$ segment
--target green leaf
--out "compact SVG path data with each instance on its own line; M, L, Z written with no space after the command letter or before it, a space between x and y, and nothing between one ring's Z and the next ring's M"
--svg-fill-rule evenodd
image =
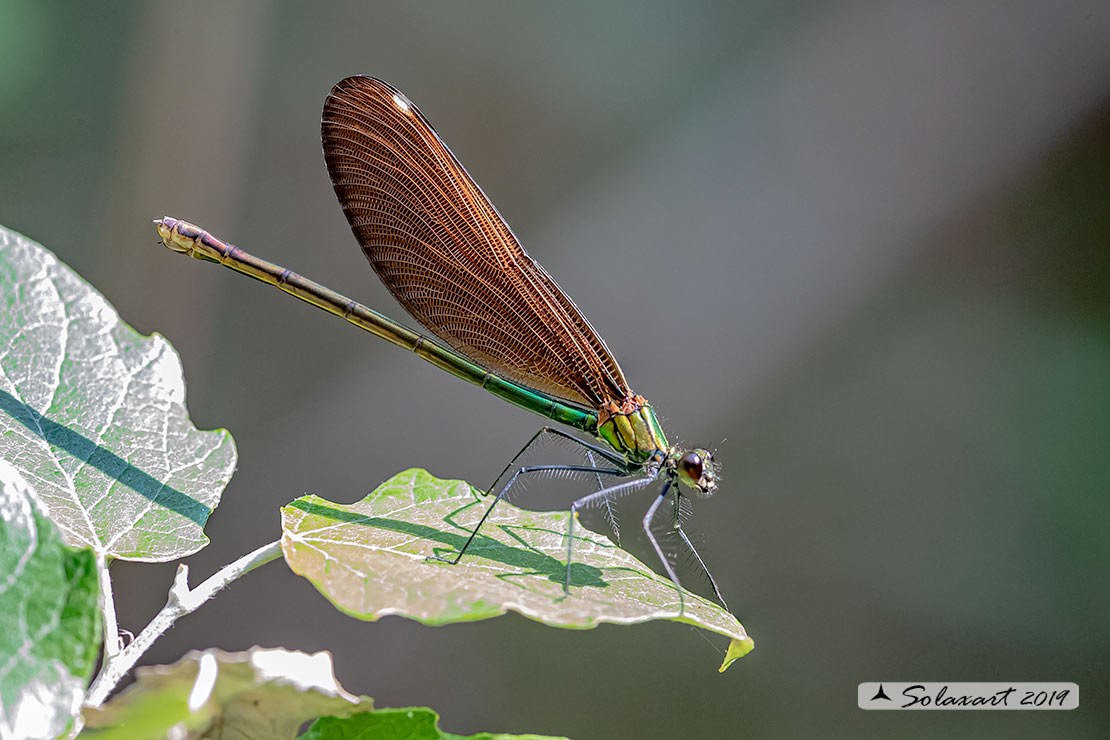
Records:
M174 738L295 738L302 723L323 716L347 716L372 709L372 701L366 697L356 697L344 691L333 676L331 655L325 651L311 655L300 652L256 647L247 652L229 653L219 650L193 651L172 665L137 668L136 682L101 708L85 710L85 728L79 737L83 740L141 740L165 737L172 729Z
M345 718L328 717L317 720L299 740L567 740L548 736L532 735L513 735L497 733L481 733L469 736L462 736L444 732L438 728L438 715L430 709L418 707L382 709Z
M95 556L89 551L74 551L66 545L51 521L38 510L33 491L14 467L0 459L0 738L53 738L64 732L76 715L99 650L100 620Z
M0 227L0 455L10 460L35 487L46 510L70 545L89 548L105 556L138 561L169 561L193 553L208 544L202 528L235 468L234 442L226 431L200 432L189 422L184 404L184 384L179 358L162 336L143 337L124 323L104 298L44 248Z
M567 512L532 512L501 502L458 565L426 560L429 555L457 553L490 501L465 482L438 480L423 470L411 469L395 475L358 503L343 506L312 495L300 498L282 508L282 549L290 569L308 579L341 610L361 619L372 620L396 613L431 625L486 619L511 610L549 625L567 628L592 628L603 622L629 624L664 618L692 624L754 645L735 616L702 597L685 591L685 607L679 615L679 595L672 583L600 535L576 527L570 594L565 596Z

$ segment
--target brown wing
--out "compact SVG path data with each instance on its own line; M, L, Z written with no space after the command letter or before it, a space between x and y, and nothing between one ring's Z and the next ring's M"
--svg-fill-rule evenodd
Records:
M619 402L632 395L620 367L597 332L541 266L529 257L492 204L466 172L418 109L392 86L371 77L350 77L336 84L325 103L322 124L323 153L338 198L355 235L380 279L408 312L438 338L487 369L529 387L575 403L596 407L609 400Z

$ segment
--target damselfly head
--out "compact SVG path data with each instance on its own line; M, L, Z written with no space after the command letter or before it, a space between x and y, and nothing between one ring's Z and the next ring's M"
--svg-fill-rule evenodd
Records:
M714 461L712 452L703 448L695 448L687 450L676 449L672 451L668 457L667 464L674 472L681 483L706 497L710 496L717 488L718 464Z

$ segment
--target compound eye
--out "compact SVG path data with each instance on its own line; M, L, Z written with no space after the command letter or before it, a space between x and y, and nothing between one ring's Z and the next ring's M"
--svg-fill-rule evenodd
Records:
M696 482L701 479L704 471L704 461L698 453L690 451L683 455L679 462L680 467L685 476L690 480Z

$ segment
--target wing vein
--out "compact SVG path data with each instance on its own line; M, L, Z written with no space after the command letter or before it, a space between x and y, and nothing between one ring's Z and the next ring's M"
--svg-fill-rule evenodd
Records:
M322 125L324 154L335 191L353 231L375 272L408 313L438 338L487 370L572 403L597 407L609 401L621 401L633 395L620 368L604 341L545 269L527 254L501 216L416 107L390 85L369 77L351 77L335 85L325 104Z

